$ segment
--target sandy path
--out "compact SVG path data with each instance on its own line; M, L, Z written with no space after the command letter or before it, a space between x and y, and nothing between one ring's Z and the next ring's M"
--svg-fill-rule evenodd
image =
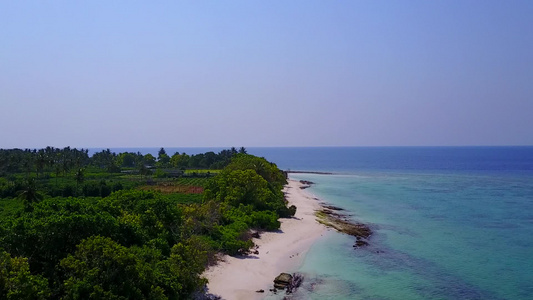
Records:
M301 183L294 180L290 180L285 190L289 204L298 207L294 218L288 219L281 219L281 229L277 232L267 232L262 234L260 239L254 239L254 243L259 246L259 255L251 255L244 258L239 258L224 256L223 261L207 270L203 275L209 280L208 293L219 295L228 300L261 299L270 293L269 289L273 287L273 280L279 273L293 271L301 262L306 252L313 243L318 238L325 232L326 228L317 222L314 212L320 208L319 202L304 190L300 189ZM264 294L254 292L261 289L265 290Z

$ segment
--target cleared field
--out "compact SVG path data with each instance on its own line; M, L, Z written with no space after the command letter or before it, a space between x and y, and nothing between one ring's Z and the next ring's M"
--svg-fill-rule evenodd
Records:
M157 185L147 185L139 187L139 189L144 190L152 190L160 192L163 194L181 193L186 194L199 194L203 193L204 189L204 188L200 186L184 185L173 185L159 184Z

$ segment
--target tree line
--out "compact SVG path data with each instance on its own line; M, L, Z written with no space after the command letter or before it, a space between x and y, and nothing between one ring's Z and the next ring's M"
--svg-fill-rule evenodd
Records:
M18 173L33 174L38 177L53 173L57 176L63 175L90 166L94 166L106 171L116 173L125 168L155 168L200 169L221 169L227 165L235 154L246 154L246 150L243 146L238 150L234 147L230 149L223 150L218 153L210 152L189 155L185 153L176 152L170 157L163 148L159 149L157 158L150 154L127 152L117 154L107 149L101 151L89 156L88 149L79 149L67 147L63 148L55 148L50 146L42 149L0 149L0 176L7 176Z
M246 153L246 149L242 147L238 150L234 148L223 150L218 153L210 152L191 155L177 152L168 157L164 148L160 149L157 158L150 154L127 152L117 154L106 149L89 156L87 149L79 149L67 147L61 148L47 147L43 149L0 149L0 198L18 197L20 192L24 192L24 197L33 199L38 185L45 194L53 197L58 196L66 197L73 196L84 196L89 197L100 196L104 197L115 191L121 190L134 183L112 180L110 175L125 172L129 174L137 174L141 177L152 175L159 178L166 177L171 173L174 177L185 175L184 170L191 169L221 169L230 163L233 156ZM92 174L93 180L87 180L88 173ZM194 173L187 176L202 176ZM205 172L203 176L211 175ZM94 180L97 176L100 180Z

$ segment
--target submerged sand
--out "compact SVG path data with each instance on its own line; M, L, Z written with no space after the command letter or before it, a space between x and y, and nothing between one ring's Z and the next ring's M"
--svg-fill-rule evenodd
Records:
M294 270L302 261L306 252L315 241L326 231L325 227L316 221L315 212L320 209L320 203L307 192L300 188L303 184L294 180L290 180L284 189L289 205L297 206L297 211L294 217L289 219L280 219L281 227L279 231L262 233L260 238L252 240L258 247L259 254L252 254L245 257L236 257L224 256L217 265L209 268L203 275L209 280L207 292L218 295L227 300L261 299L270 293L269 289L273 288L273 279L282 272L289 272ZM256 293L262 288L266 293Z

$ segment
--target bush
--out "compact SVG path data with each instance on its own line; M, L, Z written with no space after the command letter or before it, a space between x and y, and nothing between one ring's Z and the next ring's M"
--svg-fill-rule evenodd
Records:
M113 184L112 189L113 192L119 191L124 189L124 188L122 184L123 183L117 182Z
M93 181L85 183L82 188L83 195L87 197L106 197L110 195L111 193L111 187L107 186L105 180L100 180L102 181L98 182Z
M220 250L221 250L230 255L236 255L242 253L248 249L253 245L248 233L249 228L244 222L238 221L229 225L220 228L221 235Z
M84 195L87 197L96 197L100 196L100 186L98 183L94 182L88 182L84 184L82 188L83 195Z
M163 170L158 168L154 173L154 177L159 178L166 178L168 177L168 173L164 172Z
M271 230L275 230L279 229L280 225L280 223L278 220L278 216L276 213L268 211L262 211L260 212L254 211L251 216L251 227L258 229Z
M65 299L122 299L165 299L165 288L168 288L167 293L172 294L179 294L180 284L174 284L167 287L164 279L169 279L173 283L175 275L167 268L162 268L161 255L158 251L147 247L140 248L136 247L128 248L121 245L108 238L94 236L83 241L78 246L74 255L70 255L61 261L61 266L65 271L67 278L64 285L66 295Z
M50 291L48 287L48 280L40 275L31 275L29 269L27 258L19 257L11 258L10 254L4 251L0 250L0 299L47 299L50 295Z
M100 185L100 196L102 197L106 197L110 195L112 191L112 188L108 186L108 185L104 183L103 185Z
M62 196L65 197L71 197L75 196L75 193L76 189L74 185L72 185L68 184L63 187Z
M294 216L296 212L297 209L296 206L292 205L290 207L286 207L285 205L280 207L277 210L277 212L281 218L290 218Z

